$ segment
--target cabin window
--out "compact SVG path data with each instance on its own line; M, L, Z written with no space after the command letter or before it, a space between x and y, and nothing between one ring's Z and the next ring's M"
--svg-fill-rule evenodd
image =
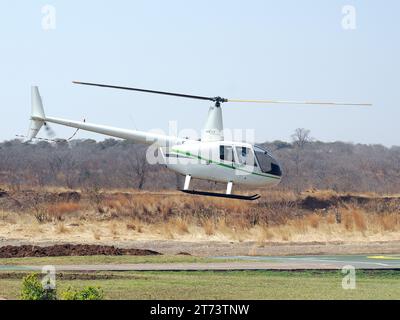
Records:
M234 162L233 146L229 146L221 145L220 148L220 160L222 160L230 162Z
M251 153L251 149L244 147L236 147L236 150L238 158L238 163L245 165L254 166L256 166L254 157L252 151Z

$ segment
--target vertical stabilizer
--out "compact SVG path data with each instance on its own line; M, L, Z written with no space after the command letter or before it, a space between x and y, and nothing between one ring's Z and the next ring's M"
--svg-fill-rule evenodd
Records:
M31 120L29 129L27 137L27 141L30 141L37 136L38 133L43 125L45 121L45 115L44 111L41 97L37 86L32 86L31 91Z

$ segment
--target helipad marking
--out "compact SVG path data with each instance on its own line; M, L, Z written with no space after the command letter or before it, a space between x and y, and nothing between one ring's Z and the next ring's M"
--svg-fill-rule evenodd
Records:
M339 266L347 264L374 266L390 267L390 264L386 264L382 262L378 262L354 260L339 259L341 256L336 257L332 256L320 258L316 256L305 256L291 257L287 257L281 256L283 257L264 257L270 262L274 261L283 262L292 261L296 263L306 262L327 263L333 264ZM256 260L261 257L252 257L250 258L246 256L238 256L234 258L246 260ZM365 256L360 257L358 255L357 258L365 258Z
M308 257L303 257L305 258L300 257L298 258L287 258L288 260L290 259L299 261L301 260L305 261L322 262L326 262L340 264L348 263L359 264L374 265L378 265L387 267L390 265L382 263L374 262L356 261L358 260L353 261L349 261L330 259L320 259Z
M370 259L374 259L389 260L400 260L400 257L388 256L369 256L366 258Z

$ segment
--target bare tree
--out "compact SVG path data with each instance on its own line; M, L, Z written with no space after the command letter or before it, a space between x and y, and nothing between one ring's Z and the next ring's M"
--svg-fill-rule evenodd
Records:
M14 140L0 143L0 185L13 190L24 187L45 186L54 186L83 187L91 185L101 188L122 188L126 187L159 189L175 188L177 181L176 175L161 165L149 165L145 159L146 148L128 141L110 140L103 142L97 142L93 140L74 140L67 144L42 142L34 144L26 144ZM400 147L389 148L379 145L367 145L338 142L328 143L311 140L309 130L299 129L293 134L291 143L279 141L263 144L272 150L282 165L285 174L280 187L289 190L300 191L306 188L333 189L339 192L363 192L396 193L400 190ZM158 182L150 184L145 182L152 180ZM208 184L203 188L210 188Z
M146 149L142 147L138 148L138 147L131 148L127 154L126 152L126 171L125 173L131 181L136 181L136 187L141 191L144 187L144 186L149 168L149 165L146 158Z
M303 177L301 165L302 165L303 156L303 152L305 147L308 143L312 141L310 134L310 130L302 128L297 128L292 136L292 140L294 147L294 157L296 177L296 189L299 193L304 186L304 183L302 179Z
M292 141L295 147L300 149L303 150L307 143L308 143L312 141L312 139L310 136L310 130L308 130L303 128L299 128L295 130L294 134L292 134Z
M56 182L60 178L67 188L73 188L77 180L77 172L78 166L77 162L74 158L73 153L68 150L61 150L63 151L54 150L48 157L48 164L49 168L48 169Z

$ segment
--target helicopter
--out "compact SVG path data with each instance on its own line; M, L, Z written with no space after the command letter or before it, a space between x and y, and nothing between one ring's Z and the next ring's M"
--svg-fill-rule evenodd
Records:
M250 195L232 194L233 185L241 185L259 187L279 185L283 175L282 166L269 150L246 142L225 140L222 112L222 104L227 103L295 104L338 106L339 105L356 106L371 106L371 104L363 103L346 103L311 101L252 100L230 99L219 97L211 97L153 90L77 81L73 81L74 84L140 92L207 101L213 103L209 108L207 119L201 138L197 140L162 134L125 129L90 123L46 116L38 86L31 86L31 102L32 106L29 131L25 142L30 142L36 138L41 128L49 123L61 125L131 141L155 146L160 153L166 167L186 177L181 191L187 194L252 201L259 199L259 194ZM190 188L191 179L197 179L226 183L226 192L222 193L194 190Z

